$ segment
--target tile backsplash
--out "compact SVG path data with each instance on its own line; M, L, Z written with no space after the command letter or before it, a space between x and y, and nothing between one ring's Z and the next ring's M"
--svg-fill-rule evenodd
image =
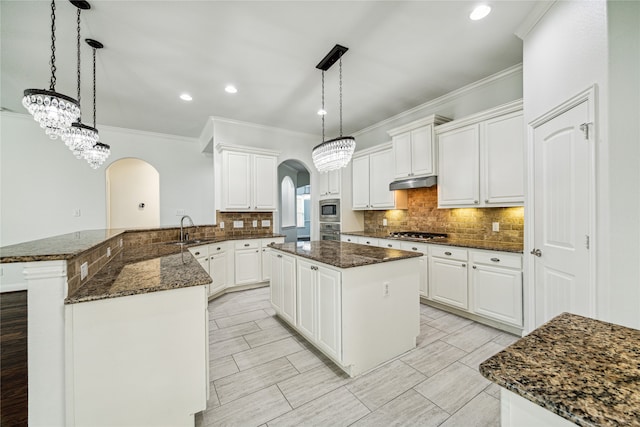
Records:
M365 232L388 232L410 230L446 233L456 239L518 243L522 243L524 234L524 207L494 208L469 208L437 209L437 186L433 187L407 190L408 194L408 210L365 211L364 215L365 223ZM492 222L499 222L499 232L492 232ZM388 225L384 228L382 219L387 218Z

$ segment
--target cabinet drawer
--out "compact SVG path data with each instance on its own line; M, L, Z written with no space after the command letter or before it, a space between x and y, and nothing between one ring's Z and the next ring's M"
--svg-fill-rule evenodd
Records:
M212 256L220 253L224 253L227 249L227 244L224 242L219 242L221 243L210 244L208 248L209 254Z
M284 243L284 237L275 237L271 238L263 238L261 241L262 246L263 248L273 243L276 244L280 243Z
M354 236L350 235L341 235L341 241L343 242L358 243L358 238Z
M479 252L471 251L471 262L475 264L481 264L490 265L498 267L505 267L518 269L522 269L522 256L517 254L513 254L501 252Z
M363 237L358 237L358 243L360 244L374 246L378 246L378 240L377 238Z
M378 246L385 248L388 248L401 249L401 242L396 240L382 239L378 239Z
M431 256L433 256L448 259L452 259L462 261L466 261L468 258L468 250L464 249L442 246L437 246L433 245L435 246L431 246Z
M235 242L235 249L255 249L259 248L260 244L260 240L256 239L252 239L254 240L243 240Z
M208 256L208 247L207 245L204 245L200 246L192 247L188 249L196 259L199 259L204 258Z
M408 251L416 252L420 252L424 255L426 256L428 254L428 250L429 246L428 245L423 243L409 242L401 242L400 249Z

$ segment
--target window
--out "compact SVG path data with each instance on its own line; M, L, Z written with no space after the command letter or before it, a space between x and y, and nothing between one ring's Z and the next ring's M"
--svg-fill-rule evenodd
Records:
M296 204L296 222L298 228L307 228L310 221L310 212L309 208L310 202L310 186L306 185L297 189Z
M289 176L285 176L281 183L282 211L282 227L292 227L296 225L295 220L295 211L296 199L294 183Z

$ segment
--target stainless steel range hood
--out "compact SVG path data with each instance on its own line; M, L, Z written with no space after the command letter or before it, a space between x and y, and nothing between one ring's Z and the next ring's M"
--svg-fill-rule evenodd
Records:
M400 190L418 188L430 187L436 185L437 181L437 176L430 176L428 177L419 177L400 180L395 181L389 184L389 191Z

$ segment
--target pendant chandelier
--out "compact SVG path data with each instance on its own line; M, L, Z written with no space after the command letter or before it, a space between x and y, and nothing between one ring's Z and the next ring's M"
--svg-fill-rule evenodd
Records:
M82 156L89 164L91 168L98 169L110 155L110 145L99 142L97 142L89 148L82 151ZM103 44L98 41L91 39L85 39L86 43L93 48L93 128L97 136L96 121L96 50L104 47Z
M80 116L77 122L72 123L70 127L62 132L61 138L78 159L83 159L82 153L86 150L92 147L98 142L99 138L97 129L83 124ZM71 0L71 3L78 8L77 13L77 94L78 104L81 105L81 48L80 25L80 20L81 10L86 10L90 9L89 3L83 0L79 1Z
M51 77L49 90L39 89L28 89L24 90L23 105L40 125L51 139L55 139L63 133L65 129L69 128L74 121L78 120L80 113L80 109L79 102L70 97L55 91L56 80L55 49L55 9L55 0L51 0L51 5Z
M312 155L312 159L317 170L322 173L342 168L346 166L351 159L355 149L356 144L354 138L350 136L343 136L342 125L342 55L349 49L340 45L336 45L320 62L316 67L322 70L322 143L313 148ZM324 74L335 62L339 62L339 101L340 137L329 140L325 140L325 113L324 90Z

